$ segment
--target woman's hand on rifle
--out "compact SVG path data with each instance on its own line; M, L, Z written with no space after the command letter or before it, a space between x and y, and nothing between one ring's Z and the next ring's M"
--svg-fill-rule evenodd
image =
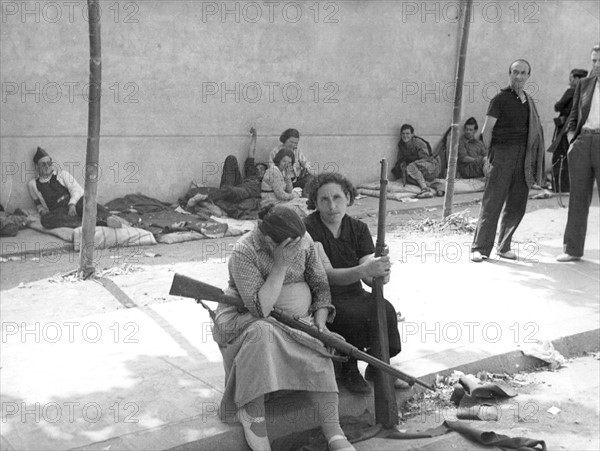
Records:
M389 276L391 269L391 264L389 256L374 257L372 253L371 255L366 256L361 259L360 263L363 268L364 273L364 277L384 277Z
M372 254L362 258L360 262L364 275L362 279L367 285L372 286L374 277L384 277L384 284L388 283L390 279L391 269L391 264L389 256L385 255L380 257L376 257Z
M320 308L314 312L314 322L319 332L324 332L326 329L326 322L329 312L330 311L326 308Z

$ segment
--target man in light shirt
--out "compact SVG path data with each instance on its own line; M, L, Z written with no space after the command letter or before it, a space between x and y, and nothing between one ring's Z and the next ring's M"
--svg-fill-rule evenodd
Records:
M564 253L557 257L557 261L564 262L580 260L583 255L586 235L589 209L592 200L594 179L597 183L600 194L600 90L598 79L600 72L600 45L596 45L592 50L591 57L593 67L590 76L580 81L575 90L572 109L567 122L567 131L568 140L571 145L567 155L569 167L570 192L568 218L564 236Z
M41 225L45 228L50 229L61 227L75 228L81 226L83 211L84 190L70 173L55 167L52 158L43 148L38 147L33 159L36 169L36 177L28 181L28 189L40 216ZM122 221L117 217L112 215L104 206L97 204L97 212L96 225L117 228L122 227Z

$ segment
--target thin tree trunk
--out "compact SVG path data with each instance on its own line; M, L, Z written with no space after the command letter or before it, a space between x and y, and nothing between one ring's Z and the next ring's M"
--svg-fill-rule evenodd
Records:
M95 272L94 261L94 254L95 250L94 241L97 211L96 205L98 176L100 128L101 118L101 39L100 8L98 0L87 0L89 14L90 66L90 81L88 117L88 131L86 156L83 217L80 250L80 257L79 276L85 278L89 277Z
M451 129L451 143L449 151L447 177L444 204L443 216L448 217L452 212L452 208L454 189L458 152L458 142L460 131L460 124L462 105L462 98L465 68L469 33L471 18L472 0L464 0L460 10L463 12L461 37L460 46L456 69L455 92L454 105Z

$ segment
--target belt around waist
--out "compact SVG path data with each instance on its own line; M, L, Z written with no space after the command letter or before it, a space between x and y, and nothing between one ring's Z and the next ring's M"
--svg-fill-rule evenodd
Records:
M271 190L261 190L261 193L272 193L275 191Z
M581 134L600 134L600 128L592 129L586 128L582 128L581 130Z

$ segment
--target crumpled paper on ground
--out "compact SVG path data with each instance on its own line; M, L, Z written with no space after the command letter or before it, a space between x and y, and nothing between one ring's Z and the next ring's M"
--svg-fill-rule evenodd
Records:
M550 340L538 340L537 343L533 344L522 350L523 354L527 356L533 356L549 364L551 369L556 369L565 365L565 359L554 347Z

